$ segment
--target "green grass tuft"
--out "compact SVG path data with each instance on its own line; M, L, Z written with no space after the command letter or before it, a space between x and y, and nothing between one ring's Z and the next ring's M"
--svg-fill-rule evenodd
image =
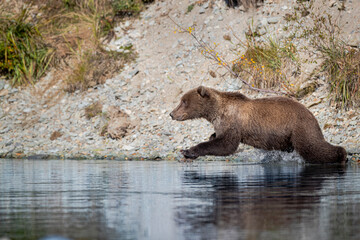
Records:
M186 13L190 13L193 9L195 5L193 2L192 4L190 4L187 8L187 9Z
M329 82L331 86L331 92L334 100L343 108L347 108L351 106L360 106L360 51L357 49L352 49L347 46L344 42L336 41L331 44L327 46L323 45L318 49L320 51L322 59L324 60L322 64L322 70L324 70L328 77Z
M23 9L19 14L11 16L0 16L0 74L6 75L10 79L13 86L17 86L27 84L33 84L43 75L49 66L53 55L53 50L46 45L36 26L28 21L29 13L27 9Z
M143 7L143 2L140 0L114 0L112 3L113 10L116 15L123 16L131 16L138 15L141 11Z

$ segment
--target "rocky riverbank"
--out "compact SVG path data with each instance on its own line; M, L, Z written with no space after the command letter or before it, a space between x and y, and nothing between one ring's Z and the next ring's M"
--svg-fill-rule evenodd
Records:
M250 91L201 54L188 34L174 34L175 27L169 16L183 26L196 26L196 30L204 40L219 43L218 51L223 52L225 57L231 56L232 43L223 39L234 30L242 36L251 19L264 25L269 33L282 29L284 24L282 16L293 7L294 1L265 1L264 5L253 11L245 12L241 9L228 9L222 1L216 1L211 7L206 3L200 6L195 5L193 10L187 14L187 8L193 1L185 1L157 1L141 14L139 19L126 21L115 28L116 38L107 45L109 49L117 50L122 46L133 44L138 54L136 62L125 66L124 70L115 77L84 92L78 91L72 94L62 91L62 76L51 72L36 85L22 89L11 88L4 80L0 80L0 158L39 158L43 159L60 158L153 159L180 159L179 150L196 144L208 138L212 133L212 126L203 120L180 122L172 121L168 114L177 104L182 94L188 90L201 84L223 90L240 90L249 97L258 98L267 94ZM328 86L324 80L319 80L319 86L315 92L301 100L314 114L318 120L326 139L333 144L345 146L350 155L360 154L360 115L358 109L337 110L328 97ZM214 159L235 159L253 161L259 161L265 158L301 161L297 154L266 153L241 144L238 153L230 157L219 157ZM125 125L119 124L125 132L120 139L112 139L101 133L108 124L110 110L115 108L127 116ZM356 24L349 23L347 33L355 43L360 32ZM98 103L102 106L100 112L91 117L87 116L86 109L94 103ZM358 12L360 4L350 0L347 10L350 18ZM218 78L209 77L209 69L216 69ZM359 17L355 16L351 21L359 21ZM58 79L54 85L54 78Z

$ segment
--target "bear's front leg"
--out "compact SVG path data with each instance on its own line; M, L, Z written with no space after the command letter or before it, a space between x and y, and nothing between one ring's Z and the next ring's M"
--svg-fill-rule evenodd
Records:
M181 152L184 156L185 158L194 159L200 156L210 155L221 156L226 156L231 154L235 152L238 146L239 142L237 139L233 139L224 137L220 138L216 138L199 144L186 150L181 150Z

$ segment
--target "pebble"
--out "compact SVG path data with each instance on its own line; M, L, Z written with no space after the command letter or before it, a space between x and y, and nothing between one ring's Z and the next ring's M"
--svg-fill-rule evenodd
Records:
M26 108L22 111L25 113L29 113L33 110L30 108Z
M274 24L278 23L281 19L280 17L269 17L271 18L267 18L267 23L270 24Z

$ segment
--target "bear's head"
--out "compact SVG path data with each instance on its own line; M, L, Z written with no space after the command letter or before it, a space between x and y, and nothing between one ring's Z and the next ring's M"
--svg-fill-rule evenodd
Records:
M199 118L203 118L208 119L210 115L214 114L214 108L216 103L215 90L210 88L202 87L204 86L199 86L198 88L190 90L182 96L180 103L170 114L173 120L182 121Z

